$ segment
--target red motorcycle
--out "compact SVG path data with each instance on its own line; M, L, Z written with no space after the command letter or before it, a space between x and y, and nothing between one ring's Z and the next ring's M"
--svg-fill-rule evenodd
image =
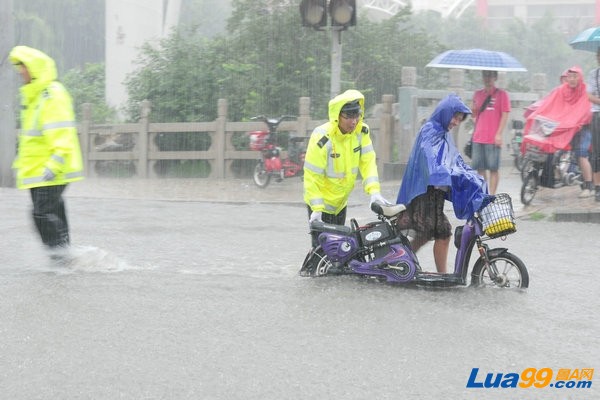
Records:
M279 182L285 178L289 178L303 175L303 167L306 150L306 143L309 137L289 137L288 158L281 158L281 149L277 144L277 128L282 121L296 118L295 116L283 115L278 118L271 118L261 115L250 119L264 121L268 127L268 131L254 131L248 132L250 140L249 146L251 150L260 151L262 156L254 168L253 177L255 183L258 187L263 188L267 187L272 177L273 177Z

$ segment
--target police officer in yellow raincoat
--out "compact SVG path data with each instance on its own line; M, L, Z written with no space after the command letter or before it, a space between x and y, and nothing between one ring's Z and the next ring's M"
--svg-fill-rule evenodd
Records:
M15 46L8 57L23 79L23 84L20 89L21 97L20 130L18 140L18 153L12 167L16 170L16 183L18 188L30 190L33 206L33 220L44 244L50 248L65 247L69 246L69 229L62 194L68 183L83 179L83 163L71 97L62 84L57 81L57 70L54 60L41 51L25 46Z
M362 178L364 191L371 196L371 202L378 201L389 204L381 195L374 148L370 136L369 127L363 122L364 108L364 96L358 90L348 90L329 101L329 121L315 128L310 137L304 162L304 200L308 207L309 222L318 221L341 225L345 224L347 201L354 187L359 171ZM313 246L317 239L313 236Z

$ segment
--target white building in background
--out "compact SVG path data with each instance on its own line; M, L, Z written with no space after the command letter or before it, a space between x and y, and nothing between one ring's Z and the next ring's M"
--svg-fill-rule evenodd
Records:
M126 89L123 83L127 75L136 68L134 61L138 56L140 47L148 41L157 41L168 35L173 27L177 25L182 0L106 0L105 28L106 42L105 50L106 100L108 104L119 109L126 103L127 99Z

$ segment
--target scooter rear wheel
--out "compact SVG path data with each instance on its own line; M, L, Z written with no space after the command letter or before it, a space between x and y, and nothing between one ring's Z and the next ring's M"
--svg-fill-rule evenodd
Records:
M496 281L491 280L488 269L482 258L478 259L473 268L471 276L471 286L477 286L494 287L508 289L514 289L527 288L529 284L529 277L528 272L523 262L514 254L507 252L503 252L502 254L491 256L489 260L496 268L499 275Z
M264 164L261 160L256 165L253 174L253 179L255 184L260 188L266 188L270 182L271 176L265 169Z

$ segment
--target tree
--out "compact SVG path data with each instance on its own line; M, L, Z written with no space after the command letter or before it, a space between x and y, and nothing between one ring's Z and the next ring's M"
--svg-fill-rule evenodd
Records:
M136 119L141 99L150 99L153 105L152 119L164 121L184 121L211 120L216 118L217 98L227 98L229 105L229 119L242 120L257 114L293 114L298 110L298 97L307 96L311 98L311 114L318 118L327 118L327 104L329 100L331 35L328 30L319 31L301 26L298 1L252 0L233 0L231 17L227 20L227 32L208 38L199 33L197 25L184 25L157 46L146 45L139 60L139 69L127 80L130 99L128 110L131 118ZM555 59L574 60L573 52L549 15L536 24L528 26L518 19L500 29L490 29L473 11L465 13L459 18L444 19L436 12L413 13L411 7L404 7L394 17L378 22L369 21L364 15L359 15L358 23L343 32L342 89L355 88L365 93L367 105L377 104L384 94L395 94L400 84L402 66L415 66L419 75L418 87L447 88L447 70L424 67L434 56L447 49L476 47L507 52L514 56L531 70L527 73L512 73L508 75L510 88L529 90L531 73L542 72L557 77L563 69L577 62L568 61L564 66L556 63ZM465 88L473 90L481 85L480 73L467 73Z
M137 117L138 102L146 98L154 102L153 119L187 121L215 117L217 97L227 98L229 103L229 118L239 120L259 114L275 115L296 113L298 106L298 97L310 96L314 116L327 118L328 89L330 81L330 34L301 27L297 3L260 0L238 0L233 3L234 11L228 22L228 34L210 39L202 39L191 29L184 27L155 47L146 45L139 60L140 68L127 82L130 99L128 111L131 118ZM367 97L367 104L376 104L383 94L393 94L400 81L400 70L403 65L413 65L435 51L434 42L426 33L408 29L410 12L408 8L395 17L381 23L368 22L344 32L344 86L360 89Z
M50 3L46 0L22 0L14 2L15 14L15 37L17 43L36 47L52 56L56 61L60 72L82 66L87 62L102 62L104 55L104 0L54 0Z
M83 69L76 68L69 71L64 75L62 82L68 90L73 98L76 115L78 121L83 121L82 110L83 103L90 103L92 107L92 121L96 123L104 123L116 120L116 110L106 105L105 98L105 71L104 64L95 63L97 64L87 63Z
M139 103L146 99L151 101L153 110L150 116L153 121L169 122L176 121L183 122L212 120L216 118L216 105L220 92L221 75L219 69L220 40L211 41L180 31L174 31L169 37L161 41L156 49L147 43L141 50L141 55L137 62L141 67L127 78L126 82L129 98L125 111L133 121L139 118Z

